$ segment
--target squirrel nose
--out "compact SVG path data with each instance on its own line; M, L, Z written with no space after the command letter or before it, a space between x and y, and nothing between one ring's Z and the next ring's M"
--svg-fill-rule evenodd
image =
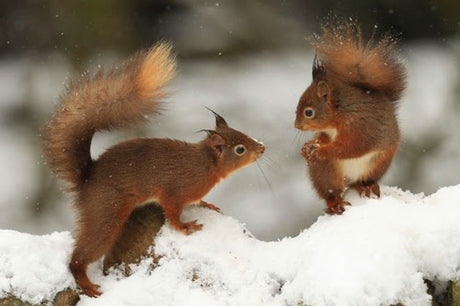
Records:
M263 144L259 144L258 151L257 149L258 157L262 156L262 154L263 154L265 150L265 146Z
M298 129L302 129L302 125L297 121L295 121L295 128Z

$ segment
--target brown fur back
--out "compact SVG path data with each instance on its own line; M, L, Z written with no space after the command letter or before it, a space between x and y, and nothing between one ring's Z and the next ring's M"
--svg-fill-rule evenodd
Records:
M319 70L336 75L339 79L353 85L371 90L377 91L387 96L391 102L395 102L400 98L405 87L405 70L403 65L400 60L396 55L394 51L397 40L388 34L375 40L371 40L364 44L360 27L354 21L332 20L322 26L321 34L314 39L313 43L317 53L316 70Z
M90 152L91 139L96 131L121 128L144 121L147 115L159 112L160 108L159 100L166 96L164 88L174 75L175 69L175 60L171 53L171 48L168 44L160 43L146 52L141 52L120 66L105 72L101 70L92 78L86 76L79 80L75 80L71 82L66 93L60 99L60 103L52 119L44 129L45 144L44 153L47 162L56 174L70 183L70 187L74 190L84 181L92 163Z

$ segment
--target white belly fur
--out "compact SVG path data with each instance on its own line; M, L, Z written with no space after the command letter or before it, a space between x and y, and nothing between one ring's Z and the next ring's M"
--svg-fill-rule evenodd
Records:
M359 180L367 175L371 171L373 167L371 167L373 160L379 152L372 152L358 158L348 159L341 160L341 165L344 178L347 184L351 184Z

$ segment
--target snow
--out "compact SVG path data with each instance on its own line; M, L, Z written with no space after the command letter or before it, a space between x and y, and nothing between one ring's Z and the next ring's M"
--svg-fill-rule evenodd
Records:
M186 237L165 225L155 239L154 253L163 256L155 269L149 257L133 268L133 274L127 278L115 270L107 276L102 275L100 261L89 268L89 277L101 286L104 294L96 299L82 296L78 305L294 305L300 302L307 305L385 305L400 303L407 305L431 305L431 298L426 292L425 278L440 283L460 278L460 185L440 189L430 196L405 192L397 188L382 187L382 197L378 199L362 199L353 191L347 192L346 199L354 204L341 216L323 215L311 226L295 237L288 237L278 241L264 242L253 237L241 223L231 217L198 207L190 207L183 214L183 220L197 219L204 224L203 230ZM44 236L35 236L4 230L0 234L0 295L13 294L28 302L36 303L43 299L51 299L54 294L68 286L75 286L66 267L72 247L72 240L68 231Z
M38 236L7 230L0 230L0 296L4 296L9 293L23 300L33 304L37 304L44 300L52 300L57 292L66 288L73 284L73 278L68 272L67 265L72 244L70 233L66 232L49 234L51 235Z

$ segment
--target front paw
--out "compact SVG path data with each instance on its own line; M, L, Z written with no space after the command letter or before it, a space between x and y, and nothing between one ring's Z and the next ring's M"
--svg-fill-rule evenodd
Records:
M307 142L306 142L302 148L301 153L301 154L306 160L308 164L311 164L318 160L318 149L320 148L320 144L318 140L312 140Z
M221 214L222 214L222 213L221 209L213 204L205 202L206 201L201 200L199 204L197 204L201 207L207 208L215 211Z

